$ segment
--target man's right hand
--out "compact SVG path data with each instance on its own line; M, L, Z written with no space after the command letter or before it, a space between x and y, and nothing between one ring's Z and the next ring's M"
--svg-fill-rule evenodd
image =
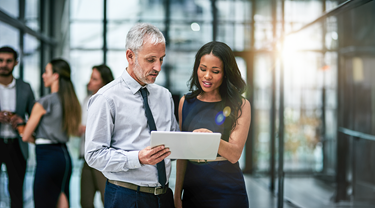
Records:
M10 116L9 112L5 111L0 111L0 123L9 123L10 121Z
M146 165L146 164L150 165L154 165L160 162L170 155L171 153L169 149L170 148L165 148L164 145L160 145L162 146L159 146L152 148L149 146L139 152L138 157L141 164Z

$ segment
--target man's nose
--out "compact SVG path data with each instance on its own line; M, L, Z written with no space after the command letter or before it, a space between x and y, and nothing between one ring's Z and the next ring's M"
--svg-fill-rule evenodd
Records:
M154 70L160 72L161 71L161 67L162 63L161 61L157 61L156 63L155 61L155 64L153 68Z

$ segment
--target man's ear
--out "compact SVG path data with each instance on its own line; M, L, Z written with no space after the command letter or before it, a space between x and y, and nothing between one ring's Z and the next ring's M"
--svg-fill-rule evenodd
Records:
M135 64L135 60L136 58L135 54L132 50L128 49L127 49L126 53L126 57L129 64L129 65L133 65Z
M17 66L19 62L18 62L16 59L14 67L15 66Z

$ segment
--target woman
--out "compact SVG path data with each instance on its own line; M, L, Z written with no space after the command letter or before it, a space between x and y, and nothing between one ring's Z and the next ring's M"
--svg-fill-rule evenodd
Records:
M36 166L34 184L34 198L35 208L42 207L69 207L69 184L72 171L72 165L71 158L66 145L70 135L76 135L81 121L81 109L72 83L70 78L71 70L69 65L65 60L59 59L53 59L46 67L42 77L43 77L44 86L51 88L51 94L44 96L34 104L30 117L25 127L23 134L23 141L28 142L35 143L36 159ZM35 130L35 138L33 135Z
M89 208L94 207L94 199L96 191L100 191L101 198L104 205L104 193L105 189L106 179L103 174L99 171L93 168L89 167L85 161L82 168L81 177L81 204L82 208ZM87 90L94 94L102 87L110 82L114 79L111 71L109 67L105 65L99 65L93 67L91 77L89 82L87 86ZM80 157L84 159L84 141L85 137L84 133L86 128L87 110L87 103L91 95L88 95L84 101L82 107L82 124L80 128L81 142L81 150Z
M222 135L218 151L218 156L216 160L201 163L196 160L177 160L177 168L175 192L175 206L178 207L244 207L249 208L247 195L243 177L238 161L240 157L247 138L251 116L250 103L240 95L245 91L246 85L242 78L232 51L226 44L214 41L206 44L197 52L195 60L194 69L190 81L190 92L181 98L179 108L179 122L181 131L206 132L220 132ZM181 196L183 190L185 193Z

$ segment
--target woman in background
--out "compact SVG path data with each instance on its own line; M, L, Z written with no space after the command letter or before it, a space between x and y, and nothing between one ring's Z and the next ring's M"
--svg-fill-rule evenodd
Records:
M81 177L81 200L80 200L82 208L90 208L94 207L94 199L96 191L100 191L101 198L104 205L104 193L105 189L106 179L103 174L99 171L93 168L89 167L85 161L82 168ZM102 87L110 82L114 79L111 71L109 67L103 64L101 65L95 66L92 68L92 72L90 80L87 86L87 89L91 94L86 97L82 105L82 123L80 128L81 144L80 154L80 158L84 158L85 135L87 115L87 103L90 97L94 94Z
M201 207L211 207L215 208L238 207L248 208L249 206L243 175L238 163L247 138L251 117L250 103L240 95L244 92L246 85L242 78L233 53L229 46L223 43L214 41L206 44L197 52L193 71L190 81L190 92L181 98L179 108L179 122L181 131L206 132L220 132L222 135L218 151L218 156L216 160L202 162L195 160L177 160L177 167L175 193L175 207L192 207L196 208Z
M69 64L64 59L53 59L46 67L42 77L43 77L44 86L51 88L51 94L44 96L35 103L28 121L25 127L22 140L26 142L35 143L36 159L36 166L34 184L34 198L35 208L44 207L62 207L66 208L69 207L69 186L72 169L72 165L71 158L66 145L69 140L69 135L77 135L81 118L81 109L70 77L71 71ZM35 130L35 138L33 135Z

